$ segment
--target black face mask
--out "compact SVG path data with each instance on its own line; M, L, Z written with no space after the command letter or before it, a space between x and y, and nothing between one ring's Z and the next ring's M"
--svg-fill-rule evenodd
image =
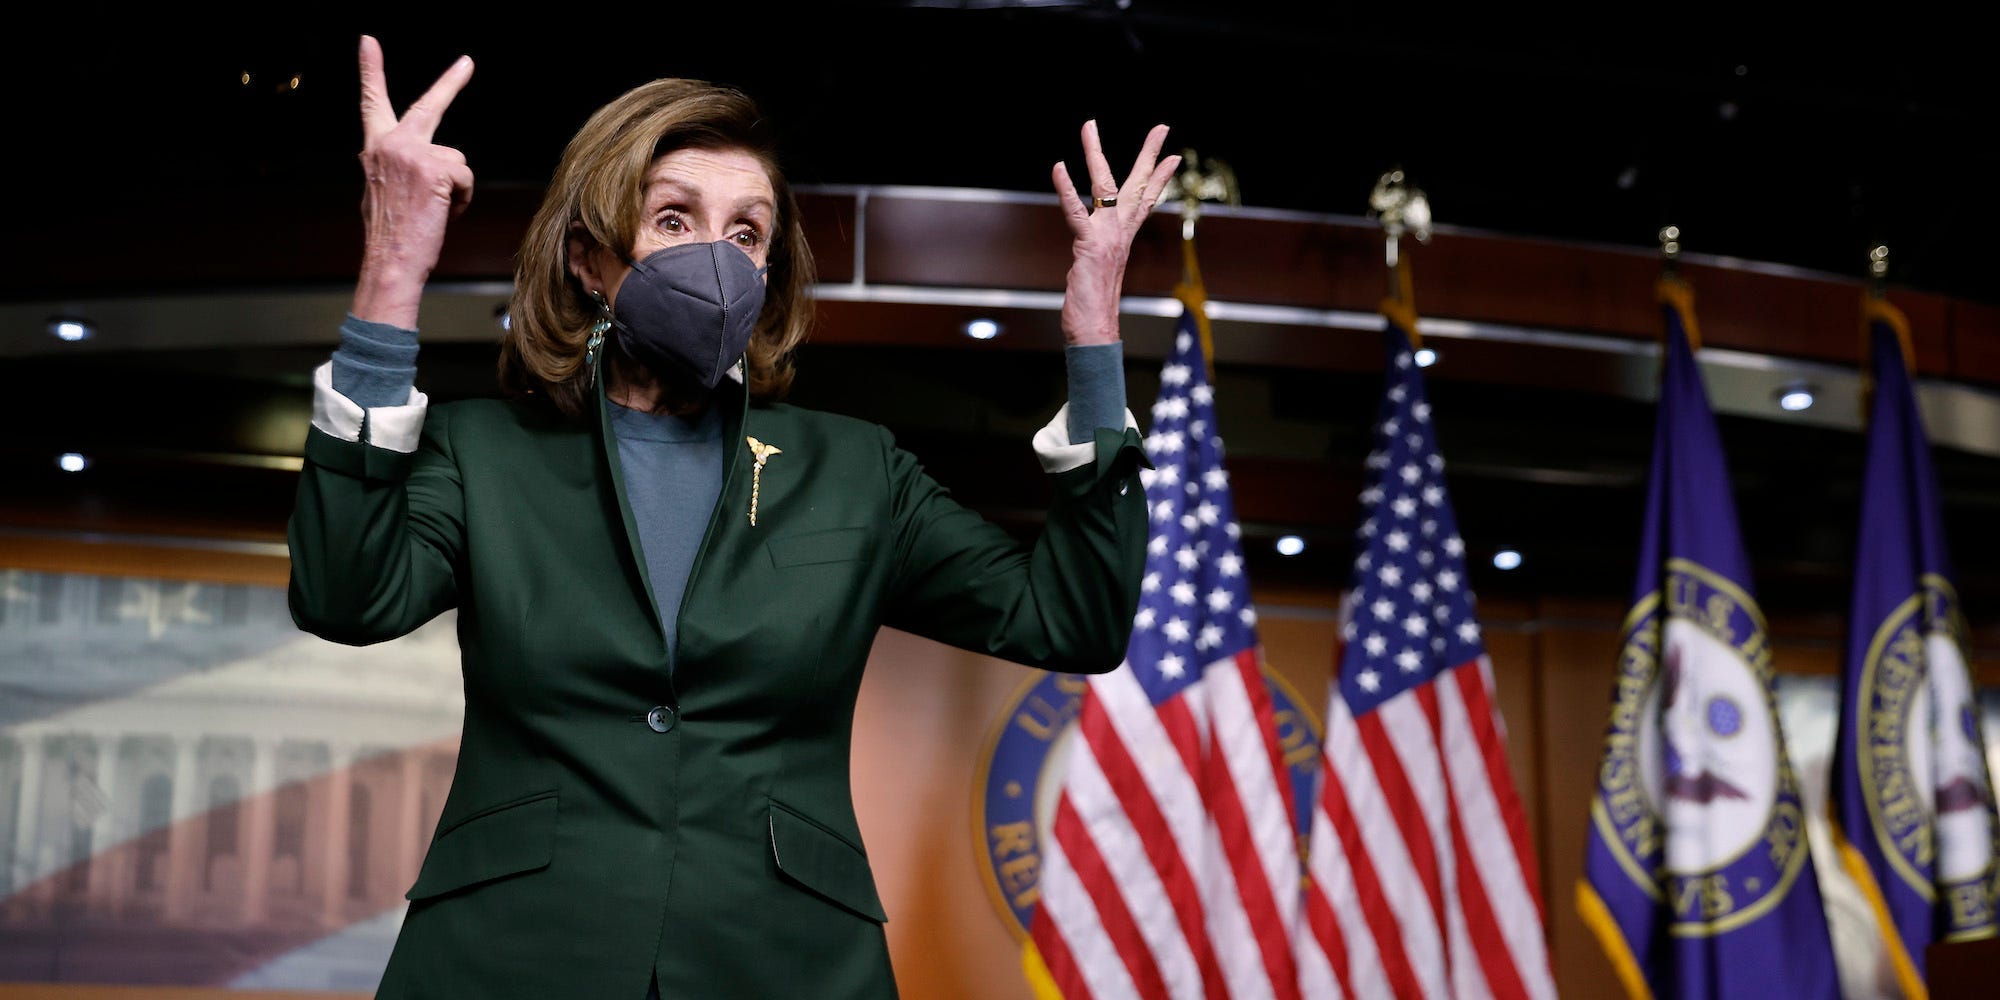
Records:
M635 263L618 290L612 321L622 353L672 382L712 389L743 356L756 327L765 297L764 268L759 268L739 246L728 240L664 248Z

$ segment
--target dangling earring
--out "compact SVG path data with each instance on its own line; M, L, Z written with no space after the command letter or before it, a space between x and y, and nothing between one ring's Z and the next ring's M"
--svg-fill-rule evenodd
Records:
M605 334L612 326L611 312L607 302L600 292L593 290L588 293L594 301L597 307L598 315L591 328L586 347L586 357L585 362L588 369L586 387L594 389L596 381L601 349Z

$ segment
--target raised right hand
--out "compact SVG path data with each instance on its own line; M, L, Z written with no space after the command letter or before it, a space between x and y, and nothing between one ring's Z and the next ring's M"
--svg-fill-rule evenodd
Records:
M470 205L474 178L462 151L432 142L440 117L474 72L470 56L461 56L398 118L389 102L380 43L366 34L360 40L361 114L364 142L360 157L366 179L361 206L364 225L364 254L352 312L360 318L415 330L423 285L438 261L449 219Z

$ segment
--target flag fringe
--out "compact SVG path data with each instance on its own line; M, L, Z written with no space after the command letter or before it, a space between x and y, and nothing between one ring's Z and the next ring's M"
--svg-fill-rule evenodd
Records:
M1384 298L1377 309L1382 315L1400 328L1410 342L1413 348L1420 347L1422 342L1418 329L1418 317L1413 307L1405 302Z
M1055 982L1053 976L1032 940L1024 940L1022 946L1021 962L1024 975L1036 1000L1064 1000L1063 994L1060 988Z
M1392 267L1391 280L1394 286L1391 294L1383 299L1377 310L1386 318L1401 327L1413 349L1420 348L1422 343L1414 300L1413 280L1407 257L1399 257Z
M1680 278L1669 277L1660 280L1655 289L1659 302L1676 310L1680 317L1682 327L1686 334L1691 351L1700 351L1703 342L1695 316L1692 289Z
M1847 838L1838 816L1829 816L1829 828L1841 865L1863 894L1879 927L1884 946L1893 966L1905 1000L1928 1000L1928 990L1916 968L1898 928L1888 911L1885 898L1866 860Z
M1862 334L1862 356L1865 361L1870 355L1869 337L1871 324L1878 321L1888 326L1898 339L1907 372L1913 377L1916 372L1913 343L1907 317L1900 309L1883 299L1871 297L1864 299Z
M1631 1000L1653 1000L1653 994L1621 930L1598 894L1585 878L1577 881L1576 906L1579 915L1595 935Z
M1193 317L1200 342L1202 359L1212 382L1215 364L1212 328L1206 312L1207 297L1193 240L1183 240L1183 255L1184 271L1182 281L1175 286L1174 293Z

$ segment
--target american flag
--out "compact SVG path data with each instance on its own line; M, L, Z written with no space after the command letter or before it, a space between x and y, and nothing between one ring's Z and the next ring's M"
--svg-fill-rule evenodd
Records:
M1161 383L1146 447L1154 468L1142 473L1151 515L1151 534L1142 593L1124 665L1092 679L1083 701L1041 874L1041 900L1033 922L1029 968L1043 994L1068 998L1293 998L1299 996L1290 941L1298 910L1301 873L1291 802L1259 642L1201 341L1200 297L1190 293Z
M1346 596L1338 676L1327 707L1320 792L1310 826L1305 916L1298 933L1301 990L1310 997L1555 997L1531 847L1508 764L1460 535L1446 488L1421 372L1412 348L1413 317L1391 315L1387 324L1388 374L1361 496L1365 515L1351 589Z

